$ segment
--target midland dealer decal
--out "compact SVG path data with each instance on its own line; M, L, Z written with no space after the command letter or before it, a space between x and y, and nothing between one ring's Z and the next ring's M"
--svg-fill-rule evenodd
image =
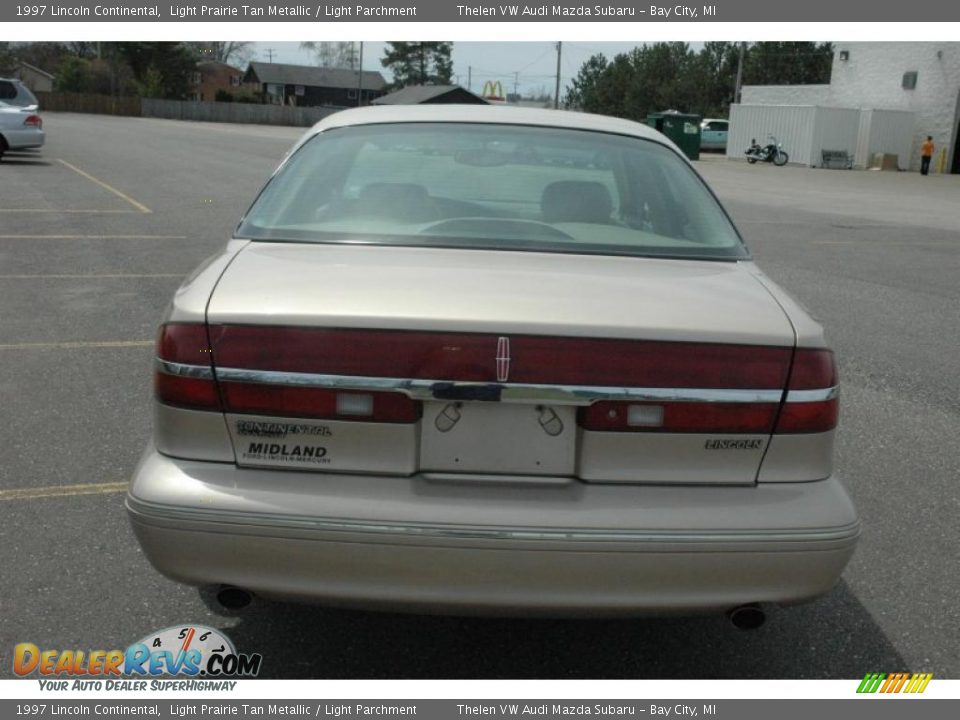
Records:
M235 444L240 464L298 465L329 465L331 461L328 443L332 433L329 426L311 424L307 422L297 423L248 420L238 420L235 424Z
M13 668L16 676L25 677L35 673L40 676L41 690L147 690L147 680L125 679L132 678L186 677L191 679L204 678L195 682L151 680L149 690L200 690L233 689L235 682L211 680L224 677L255 677L260 671L263 655L237 653L232 641L219 630L201 625L185 625L170 627L147 636L123 650L72 650L42 649L32 643L20 643L15 646Z

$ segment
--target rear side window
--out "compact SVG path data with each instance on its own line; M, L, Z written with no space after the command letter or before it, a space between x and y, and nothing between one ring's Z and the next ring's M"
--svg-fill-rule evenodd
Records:
M18 82L13 82L6 80L0 80L0 101L12 105L22 107L38 104L38 100L25 86Z
M599 132L530 126L458 123L402 123L335 128L312 137L284 164L253 205L238 230L238 237L280 241L350 242L605 254L642 255L727 259L748 257L746 251L721 207L689 165L673 151L654 141Z

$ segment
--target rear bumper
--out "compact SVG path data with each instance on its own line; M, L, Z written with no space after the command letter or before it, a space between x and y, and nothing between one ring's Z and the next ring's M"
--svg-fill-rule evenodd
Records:
M176 460L149 448L132 481L126 504L133 528L149 560L166 576L191 584L221 583L241 586L264 596L318 600L329 603L430 611L574 614L619 614L733 607L748 602L798 603L829 591L854 551L860 525L848 496L835 478L815 482L726 487L587 485L570 479L542 480L532 484L498 477L468 482L450 477L384 477L238 469L232 464Z
M4 137L10 150L16 150L42 147L45 142L45 134L43 130L29 129L12 129L1 131Z

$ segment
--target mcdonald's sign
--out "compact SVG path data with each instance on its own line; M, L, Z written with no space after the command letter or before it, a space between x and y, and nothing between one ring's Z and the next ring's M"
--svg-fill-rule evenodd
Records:
M502 84L499 80L495 81L488 80L484 82L481 95L486 101L505 102L506 99L503 90Z

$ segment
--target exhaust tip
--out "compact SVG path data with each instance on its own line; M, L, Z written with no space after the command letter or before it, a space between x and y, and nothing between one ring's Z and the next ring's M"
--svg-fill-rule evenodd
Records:
M239 587L225 585L218 588L216 594L216 601L223 607L229 610L238 610L246 607L251 603L253 596L251 592Z
M760 605L755 603L738 606L727 612L728 617L733 625L740 630L754 630L759 628L765 623L766 615Z

